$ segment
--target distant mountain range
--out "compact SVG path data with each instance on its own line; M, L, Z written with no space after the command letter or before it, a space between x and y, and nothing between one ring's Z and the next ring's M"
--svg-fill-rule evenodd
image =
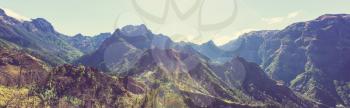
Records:
M313 107L320 108L350 106L350 75L349 71L350 61L350 34L350 15L344 14L328 14L311 21L295 23L282 30L267 31L258 31L247 33L232 41L222 46L218 46L212 41L199 45L185 42L174 42L167 36L153 33L144 25L135 26L131 25L118 29L113 33L102 33L96 36L84 36L80 34L69 36L57 32L49 22L41 18L33 19L29 21L20 21L7 15L0 8L0 90L7 91L0 93L0 106L9 107L137 107L145 108L164 107L195 107L226 108L238 107L247 108L263 107L294 108L309 108ZM19 93L15 91L27 91Z
M19 21L5 14L1 14L0 19L0 33L1 41L9 45L11 44L14 47L18 49L25 50L30 53L34 55L38 56L50 64L55 65L59 64L72 62L74 59L78 58L84 54L74 47L68 44L64 39L64 35L61 34L55 31L51 24L44 19L40 18L34 19L31 21ZM1 9L0 13L5 13Z
M88 54L93 52L101 45L103 41L111 36L111 34L109 33L102 33L95 36L85 36L81 34L78 34L72 37L68 36L69 37L65 37L65 39L69 44L78 49L85 54Z
M0 40L3 44L7 44L12 46L17 49L26 50L27 52L37 56L47 62L51 65L57 65L67 63L72 63L72 62L86 53L91 52L97 48L105 38L109 37L109 34L103 33L96 37L91 37L77 36L71 37L57 32L54 28L49 22L42 18L33 19L30 21L21 21L6 15L4 11L0 9Z
M350 53L350 15L344 14L326 14L314 20L292 24L284 29L279 31L262 31L249 33L242 36L238 39L230 42L221 48L235 52L233 55L238 55L252 62L259 64L269 75L273 79L283 81L293 89L305 95L322 103L332 106L339 104L344 104L349 105L349 87L350 81L349 72L350 60L347 55Z

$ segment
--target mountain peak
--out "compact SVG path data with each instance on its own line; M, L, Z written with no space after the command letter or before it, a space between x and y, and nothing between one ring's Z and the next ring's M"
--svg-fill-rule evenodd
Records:
M5 11L4 10L0 8L0 16L2 16L6 15Z
M109 32L104 32L106 33L101 33L96 36L102 35L104 36L109 35L107 36L113 35Z
M83 34L79 33L73 36L74 39L85 40L91 38L88 36L84 36Z
M143 24L139 25L128 25L124 27L123 27L119 30L117 30L117 32L119 31L121 33L126 36L144 36L148 34L150 32L147 27Z
M85 36L80 33L79 33L74 36L72 37L83 37Z
M350 18L350 14L327 14L323 15L317 18L316 20L321 20L332 19L345 18L345 17Z
M44 32L48 32L55 33L55 31L52 25L51 26L51 22L50 24L46 19L42 18L35 18L37 19L32 19L32 23L40 30Z
M121 28L121 31L130 32L136 30L147 30L147 27L143 24L139 25L127 25Z
M211 40L207 42L202 44L202 45L209 46L216 46L216 44Z

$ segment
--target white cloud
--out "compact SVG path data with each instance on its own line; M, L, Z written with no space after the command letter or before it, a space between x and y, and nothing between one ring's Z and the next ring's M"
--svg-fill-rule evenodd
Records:
M289 13L287 17L288 18L295 18L296 17L301 13L298 11L290 13Z
M300 11L295 11L290 13L286 16L275 17L269 18L262 18L261 20L269 25L272 25L282 23L285 21L287 21L291 19L293 19L300 16Z
M213 39L214 43L219 46L222 45L223 45L230 41L234 39L236 37L230 36L218 36L214 38Z
M257 31L258 29L249 28L247 29L238 30L237 32L234 32L233 36L231 35L225 35L215 36L215 38L213 38L213 42L214 41L216 45L220 46L226 44L228 42L238 38L239 37L244 34L247 33L254 31Z
M263 21L270 25L279 23L284 22L282 21L286 18L282 17L275 17L271 18L262 18L262 22Z
M247 33L258 30L259 29L255 29L249 28L250 29L246 29L240 30L234 33L235 36L238 37L246 33Z
M10 9L6 8L2 8L5 12L7 15L22 21L26 20L30 20L30 18L23 16L17 13Z

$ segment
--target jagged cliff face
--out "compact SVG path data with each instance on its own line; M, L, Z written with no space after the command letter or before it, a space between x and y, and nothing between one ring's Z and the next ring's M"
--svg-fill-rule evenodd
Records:
M269 78L269 77L259 66L252 62L248 62L242 58L237 57L222 65L213 65L211 66L221 79L227 84L240 89L241 91L252 99L255 99L264 103L278 106L279 107L283 107L287 106L292 107L324 107L324 106L311 101L312 100L304 99L301 95L296 94L285 85L281 82L276 81Z
M260 64L260 65L274 80L282 80L296 90L302 93L330 106L334 106L338 104L348 104L349 97L343 94L349 93L347 85L349 81L349 74L348 70L349 64L349 57L345 55L350 54L349 43L350 26L349 19L350 16L345 14L338 15L324 15L314 20L305 22L295 23L280 31L273 31L276 33L267 35L263 34L254 38L245 40L247 42L256 42L256 40L260 40L258 45L247 45L250 47L254 47L258 52L251 52L253 56L241 56L244 58ZM242 50L247 50L250 48L245 48ZM242 52L236 52L239 54Z
M306 99L290 90L287 86L280 82L276 82L275 80L270 79L262 69L257 65L253 63L245 62L243 58L238 58L238 62L239 60L244 66L247 72L246 77L243 81L242 87L246 93L247 93L258 100L263 100L264 102L273 101L279 103L280 107L286 107L284 106L293 107L325 107L322 105L318 105L313 102L310 100Z
M300 75L292 81L292 85L290 86L301 92L311 96L311 97L320 99L321 102L326 103L332 106L338 104L345 104L349 105L349 96L344 95L343 93L349 93L349 88L345 87L348 82L349 84L350 78L346 76L350 75L349 71L350 61L349 57L346 55L350 54L349 44L350 40L350 15L325 15L318 18L314 21L306 22L304 28L309 32L304 32L302 36L301 41L305 47L305 53L306 57L305 68L304 73ZM341 85L338 83L344 83Z
M135 64L146 50L151 49L155 47L161 48L172 46L174 44L171 39L165 36L153 34L150 30L147 29L145 25L141 25L137 26L127 26L116 30L111 37L107 38L96 51L90 54L86 55L76 62L89 66L95 67L102 70L109 72L113 74L119 74L125 72L134 67Z
M230 41L230 42L222 46L219 47L227 52L226 56L227 55L230 55L231 59L237 56L245 58L247 61L256 63L261 64L264 60L265 55L260 54L264 52L261 52L266 50L261 50L261 47L265 40L269 40L273 38L270 36L273 36L279 31L273 30L270 31L256 31L248 33L245 34L239 37L238 39ZM276 45L271 45L274 46Z

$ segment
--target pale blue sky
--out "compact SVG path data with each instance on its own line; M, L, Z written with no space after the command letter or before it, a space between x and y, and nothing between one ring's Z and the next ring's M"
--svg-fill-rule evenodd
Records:
M212 39L216 44L222 44L237 37L238 35L248 31L257 30L282 29L291 23L310 20L327 13L350 13L350 0L237 0L237 13L233 23L223 28L218 28L213 31L205 31L198 29L199 11L201 10L202 23L207 24L213 24L221 22L228 18L235 9L232 0L205 0L203 6L190 15L188 19L180 19L175 12L173 7L177 7L183 12L193 6L190 4L195 4L195 0L176 0L177 6L169 6L169 11L168 16L164 23L159 24L143 18L132 3L132 0L0 0L0 7L11 10L21 16L29 18L34 18L41 17L46 19L53 24L56 29L60 32L69 35L73 35L80 33L87 35L94 35L103 32L110 32L114 31L115 27L121 27L128 24L136 24L145 23L153 31L157 33L162 33L170 36L177 41L183 40L197 43L201 43ZM145 11L156 16L161 16L165 8L165 0L136 0L138 5Z

